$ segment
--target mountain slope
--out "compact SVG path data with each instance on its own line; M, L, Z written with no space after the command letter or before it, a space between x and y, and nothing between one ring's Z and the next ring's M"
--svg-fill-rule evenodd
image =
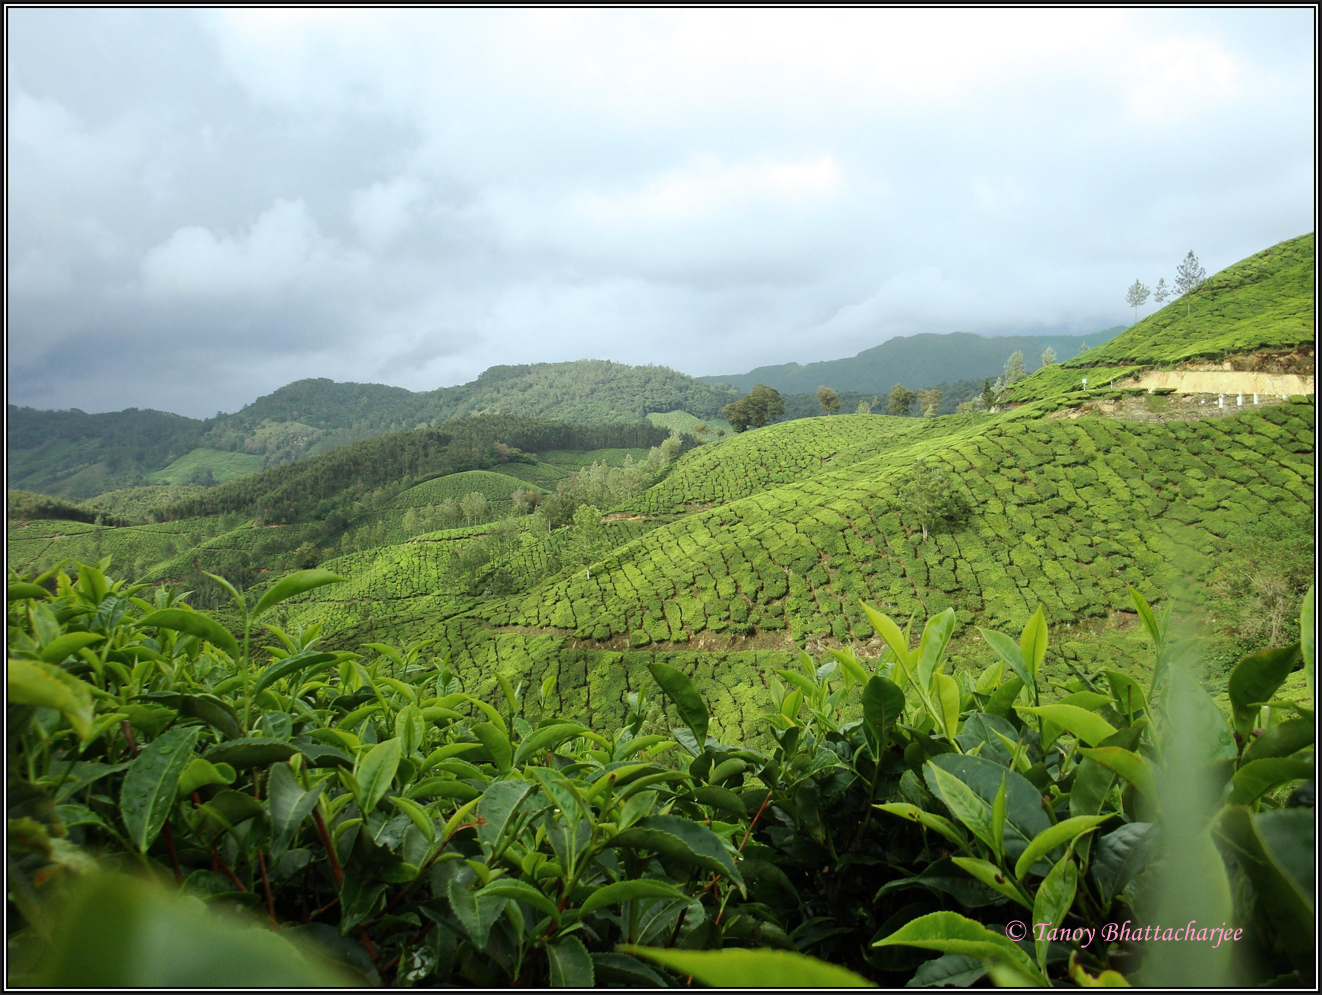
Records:
M1130 379L1151 368L1189 367L1216 370L1221 363L1225 371L1269 371L1312 379L1314 371L1315 313L1315 241L1313 232L1281 243L1234 264L1210 277L1198 291L1172 302L1100 346L1055 366L1034 373L1011 387L1005 396L1011 402L1019 403L1079 390L1086 376L1091 391L1115 381L1119 387L1133 386ZM1193 383L1192 389L1216 392L1217 386Z
M291 383L234 413L203 421L157 411L127 411L101 414L8 407L9 487L85 499L110 490L152 483L219 482L379 436L474 415L512 415L588 424L641 422L652 412L686 411L697 418L715 419L723 406L739 396L736 390L710 385L668 368L588 361L492 367L471 383L422 393L379 384L336 383L322 378Z
M811 394L822 384L841 390L886 394L897 381L912 389L999 376L1008 357L1016 350L1022 351L1030 368L1038 364L1040 356L1050 345L1060 357L1074 357L1085 343L1095 345L1120 330L1112 327L1086 336L985 336L968 333L935 334L930 333L892 338L851 358L800 365L796 363L756 368L749 373L702 377L706 383L725 383L746 391L761 382L783 393Z

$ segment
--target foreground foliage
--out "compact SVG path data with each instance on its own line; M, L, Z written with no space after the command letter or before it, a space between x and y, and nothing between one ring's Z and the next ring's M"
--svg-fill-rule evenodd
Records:
M527 985L816 984L970 984L988 974L999 983L1245 983L1312 984L1313 617L1309 591L1296 644L1245 658L1231 674L1229 721L1187 673L1196 646L1130 592L1157 651L1150 684L1113 671L1067 684L1065 697L1043 705L1049 632L1040 609L1017 637L983 631L998 660L978 676L949 671L953 608L930 617L917 640L880 611L863 609L888 648L876 661L843 650L766 675L774 703L752 743L718 742L704 700L684 673L658 662L649 671L657 696L631 692L621 724L597 729L545 712L535 725L520 714L522 697L550 698L554 686L514 687L501 676L495 701L471 693L483 676L430 654L428 645L369 644L361 653L323 651L319 626L287 632L269 622L281 601L343 580L321 569L281 579L254 604L218 576L242 622L236 634L174 593L107 579L104 564L10 581L8 594L10 982L34 984L241 984L253 966L279 962L276 984ZM1187 921L1244 930L1236 944L1167 946L1103 939L1106 923ZM266 917L280 936L211 918L238 906ZM183 892L162 905L142 883L96 872L98 862ZM148 965L149 938L165 930L180 953ZM1307 699L1275 700L1302 658ZM1052 924L1057 937L1009 939L1016 922ZM219 956L189 954L214 928Z

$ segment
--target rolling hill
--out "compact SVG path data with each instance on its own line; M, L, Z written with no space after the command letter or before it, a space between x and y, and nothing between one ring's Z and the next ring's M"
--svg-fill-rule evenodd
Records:
M999 376L1009 355L1019 349L1030 366L1036 365L1039 357L1049 346L1061 357L1075 357L1085 343L1095 345L1120 332L1123 325L1084 336L986 336L969 333L925 334L894 337L851 358L811 363L758 367L748 373L701 377L705 383L733 385L744 392L761 382L783 393L811 395L823 383L839 391L886 394L899 381L912 389L935 387L960 381L976 381L980 387L982 378Z

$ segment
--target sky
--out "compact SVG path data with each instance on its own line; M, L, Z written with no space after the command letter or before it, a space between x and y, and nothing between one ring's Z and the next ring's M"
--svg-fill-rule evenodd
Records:
M892 337L923 332L1087 333L1131 320L1124 292L1137 278L1152 286L1193 250L1209 273L1315 226L1313 10L990 10L387 11L7 9L7 372L10 404L98 411L149 407L199 417L232 411L289 382L311 376L428 390L470 381L490 365L600 358L709 375L850 356Z

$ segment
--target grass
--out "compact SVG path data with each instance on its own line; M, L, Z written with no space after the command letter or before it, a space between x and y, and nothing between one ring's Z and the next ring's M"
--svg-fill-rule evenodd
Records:
M259 455L200 448L191 451L160 470L146 475L150 484L168 484L183 485L196 483L199 474L209 471L214 482L222 483L257 472L262 469L263 458Z

